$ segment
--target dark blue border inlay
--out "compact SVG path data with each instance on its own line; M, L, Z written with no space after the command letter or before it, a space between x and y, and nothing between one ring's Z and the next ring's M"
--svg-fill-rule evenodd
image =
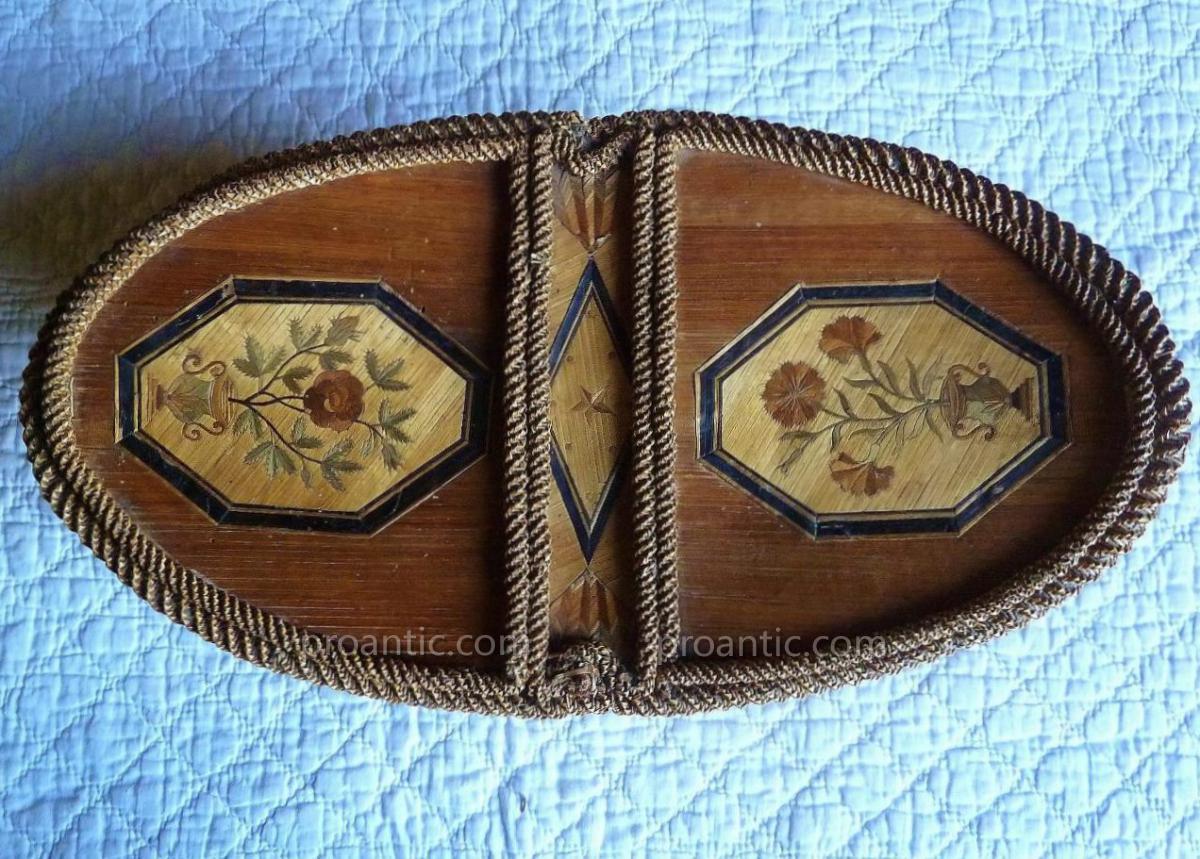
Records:
M120 354L117 360L119 442L176 488L217 523L366 535L374 532L420 502L484 455L487 445L493 375L473 355L431 323L414 307L380 281L360 282L235 278L196 301L179 315ZM372 304L439 356L466 380L466 403L460 440L403 482L396 484L358 513L288 510L231 503L139 431L137 369L237 302L270 302L289 301Z
M734 484L815 538L832 537L959 533L1067 443L1067 410L1066 385L1062 358L937 281L910 284L797 287L697 372L699 458ZM1042 394L1042 435L1014 457L997 475L953 509L918 517L910 514L884 513L822 516L762 479L721 447L719 413L720 381L752 357L773 339L772 335L813 306L862 303L935 303L1036 365Z
M626 440L603 489L593 516L589 521L555 436L551 434L551 470L586 561L591 561L625 480L631 459L631 440ZM560 367L566 350L579 325L589 300L595 300L612 339L619 358L627 373L631 373L631 357L629 347L614 304L594 259L589 258L551 347L549 360L551 381Z

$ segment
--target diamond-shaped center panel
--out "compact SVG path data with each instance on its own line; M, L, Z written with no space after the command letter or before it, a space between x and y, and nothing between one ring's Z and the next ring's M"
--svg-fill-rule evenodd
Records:
M588 262L551 350L551 423L553 436L552 469L586 559L590 559L615 501L627 458L630 390L626 343L606 287L595 262Z
M211 293L119 356L120 442L220 522L370 533L425 498L482 454L489 394L488 376L473 357L382 284L238 279Z

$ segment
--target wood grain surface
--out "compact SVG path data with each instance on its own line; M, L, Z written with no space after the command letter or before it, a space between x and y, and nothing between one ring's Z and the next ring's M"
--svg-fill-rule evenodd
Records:
M496 657L440 656L449 637L501 634L505 603L501 580L500 493L497 439L484 459L400 519L372 536L314 534L259 528L217 526L161 478L114 443L114 355L232 275L327 279L382 279L494 371L500 359L509 213L505 168L496 164L456 164L414 168L356 177L282 195L216 219L184 235L150 261L107 304L83 339L75 372L74 420L79 442L90 465L145 532L177 560L253 604L317 632L356 636L362 647L494 665Z
M1055 545L1094 503L1112 473L1125 433L1122 381L1099 342L1060 297L1012 253L966 224L920 205L851 183L748 157L689 152L681 154L678 172L679 233L678 240L679 325L677 399L680 610L684 636L780 635L804 637L870 632L959 604L1005 578ZM694 378L697 368L724 347L794 285L877 284L937 280L1065 358L1070 402L1070 446L961 536L882 538L816 541L704 467L698 460Z
M953 218L858 185L751 158L691 152L679 156L677 459L680 608L687 656L695 636L819 636L870 632L956 605L986 590L1054 546L1095 502L1111 474L1126 431L1121 382L1103 348L1054 290L1000 244ZM482 460L374 535L338 535L219 525L114 441L114 356L231 276L327 279L382 279L493 372L500 371L509 209L503 166L455 164L385 172L285 194L193 229L151 260L113 298L84 337L75 371L74 426L87 462L142 529L171 555L224 589L315 632L357 636L360 642L440 660L495 666L498 658L429 652L429 637L500 635L507 606L503 585L497 401L492 410L491 450ZM1068 446L1043 464L961 535L815 539L699 460L696 374L796 287L938 282L1063 358L1069 402ZM786 363L808 362L829 392L853 377L820 345L828 327L855 315L886 335L877 357L889 364L988 364L1007 397L996 421L1002 444L944 448L930 435L894 461L872 461L889 474L894 493L866 492L858 477L831 474L828 451L795 462L788 489L838 513L912 511L945 506L992 474L1035 436L1043 415L1015 408L1021 389L1045 406L1038 369L995 343L922 310L896 315L867 303L813 316L728 387L730 402L741 402L730 431L743 457L767 471L788 455L775 425L805 423L765 394L768 380ZM586 519L593 519L629 432L629 384L618 330L630 326L630 180L627 165L602 188L556 173L549 328L552 342L568 321L577 327L563 343L551 384L551 424ZM633 628L630 481L605 501L610 517L588 545L557 482L551 495L550 627L559 643L598 636L622 651ZM360 503L325 487L306 504L302 491L233 476L226 489L266 503L325 509ZM288 320L231 317L191 347L205 356L238 352L248 328L284 337ZM418 384L436 370L364 317L361 346L408 357ZM945 371L928 381L925 409L944 420ZM603 281L608 305L593 298L570 320L590 270ZM184 345L146 371L165 384L189 351ZM177 430L161 409L147 417L158 436ZM373 469L363 498L389 479L387 469ZM196 467L223 453L209 442ZM435 434L443 419L430 419L422 431Z

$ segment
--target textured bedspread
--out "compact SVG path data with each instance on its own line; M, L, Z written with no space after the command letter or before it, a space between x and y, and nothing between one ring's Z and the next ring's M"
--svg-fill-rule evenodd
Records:
M53 297L99 250L198 180L241 157L315 138L448 113L570 107L592 115L642 107L688 107L746 114L919 146L1023 190L1076 223L1142 275L1163 309L1192 372L1198 365L1200 230L1200 6L1180 2L1028 4L957 0L903 4L833 0L814 4L604 0L403 4L242 0L154 3L26 2L0 10L0 511L0 853L7 855L362 855L361 848L417 855L806 855L1200 856L1200 601L1197 596L1200 483L1194 457L1158 521L1133 554L1082 595L1024 631L921 670L807 701L674 721L601 717L540 724L391 707L308 686L241 663L155 614L91 557L40 501L24 459L15 405L25 354Z

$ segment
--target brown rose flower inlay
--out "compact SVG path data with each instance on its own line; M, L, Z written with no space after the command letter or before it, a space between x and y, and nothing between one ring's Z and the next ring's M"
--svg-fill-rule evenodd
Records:
M353 368L358 364L351 345L362 338L357 316L343 314L325 325L307 326L298 317L289 323L290 344L267 349L252 335L244 339L244 354L232 359L233 366L256 386L254 392L241 398L226 375L225 361L203 362L202 356L190 351L181 364L181 375L168 386L156 385L154 403L180 421L183 437L195 441L203 434L220 435L231 425L234 440L249 434L253 442L243 457L245 465L260 465L270 479L294 474L310 489L317 473L335 490L344 490L346 477L365 468L360 458L378 453L385 468L393 472L402 466L401 446L411 441L404 426L416 413L413 408L395 406L388 394L397 394L411 387L400 376L405 362L401 357L385 363L372 349L362 354L361 372L370 380L367 385ZM371 419L364 418L367 391L375 389L383 393Z
M364 407L364 385L358 378L347 370L331 370L320 373L303 395L304 408L316 426L341 432L350 428L361 415Z

